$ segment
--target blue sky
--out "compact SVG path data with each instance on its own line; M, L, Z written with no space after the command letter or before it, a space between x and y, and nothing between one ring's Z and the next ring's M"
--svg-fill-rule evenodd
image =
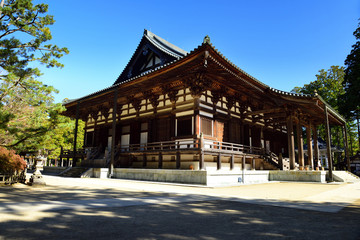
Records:
M53 43L70 48L70 54L59 60L66 66L62 69L46 69L40 66L43 71L42 81L56 88L61 92L55 96L56 102L60 102L65 98L78 98L112 85L128 62L141 39L144 29L147 29L185 50L190 51L200 45L205 35L209 35L213 45L231 61L245 71L271 87L288 92L296 86L301 86L315 80L315 75L321 69L329 69L331 65L342 65L356 39L351 35L357 26L360 15L360 1L356 0L321 0L285 1L275 0L193 1L120 1L116 0L100 1L89 0L85 1L63 0L61 1L45 1L49 6L49 13L54 15L56 22L51 28L53 35Z

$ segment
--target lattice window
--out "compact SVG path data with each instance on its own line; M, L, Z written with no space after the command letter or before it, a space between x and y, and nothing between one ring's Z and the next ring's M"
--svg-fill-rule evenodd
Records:
M201 122L200 124L201 128L201 132L205 135L209 136L213 136L213 121L211 119L203 117L201 117Z

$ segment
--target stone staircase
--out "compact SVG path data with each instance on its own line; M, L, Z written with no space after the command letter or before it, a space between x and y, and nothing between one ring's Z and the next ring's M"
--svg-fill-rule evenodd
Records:
M333 171L333 177L335 181L340 182L360 182L360 178L354 174L351 173L347 171Z
M71 168L66 170L59 174L59 176L66 177L82 177L80 176L90 168L84 167L73 167Z

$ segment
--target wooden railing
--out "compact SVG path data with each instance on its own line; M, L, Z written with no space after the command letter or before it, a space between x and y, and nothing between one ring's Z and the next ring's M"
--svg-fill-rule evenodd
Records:
M162 151L168 151L182 149L190 149L188 150L196 149L200 149L200 139L183 139L179 140L172 141L154 142L141 144L137 144L121 145L120 150L120 152L135 152Z
M252 154L261 155L265 153L265 149L258 147L246 146L246 145L224 142L209 140L205 139L203 145L204 143L204 150L210 149L213 151L225 151L239 153L248 154Z
M202 138L189 138L187 139L179 139L171 141L155 142L139 144L132 144L117 146L115 150L115 156L126 153L140 153L163 152L193 151L214 152L232 154L239 154L258 155L264 157L271 157L274 161L277 157L272 155L268 156L268 154L264 148L249 146L233 143L226 142L216 141L210 139ZM76 151L76 155L78 156L82 155L87 156L85 162L91 162L96 159L94 157L99 155L99 148L94 148L92 149L81 149ZM63 150L62 155L63 157L68 156L71 158L73 155L73 151L69 150ZM105 160L104 165L110 161L110 153Z
M74 151L72 150L62 150L60 154L61 156L67 158L65 157L70 157L70 158L74 156ZM75 151L75 155L76 157L86 155L86 150L84 149L79 149Z
M244 154L249 154L262 155L265 153L265 149L258 147L253 147L240 144L231 143L199 138L200 139L181 139L172 141L156 142L140 144L136 144L122 145L120 148L120 152L124 153L129 152L154 152L163 151L186 150L200 150L218 152L230 152Z

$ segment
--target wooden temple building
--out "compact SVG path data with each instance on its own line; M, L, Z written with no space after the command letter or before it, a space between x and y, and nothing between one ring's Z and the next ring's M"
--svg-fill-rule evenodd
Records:
M145 30L139 45L125 68L112 86L64 104L67 110L62 114L86 122L85 131L84 150L77 149L75 144L73 151L68 152L68 156L74 159L74 166L82 158L81 165L113 168L151 168L208 170L231 169L241 169L249 165L251 169L315 169L319 158L319 152L317 142L317 127L325 124L328 134L327 143L330 147L329 125L345 126L345 119L334 110L317 94L311 95L295 94L274 89L261 82L233 64L212 45L208 36L204 38L203 43L190 52L186 52L149 31ZM309 160L305 162L303 149L304 139L315 144L308 144L307 154ZM330 170L332 167L331 151L328 153ZM343 127L345 139L347 131ZM297 146L298 154L294 153Z

